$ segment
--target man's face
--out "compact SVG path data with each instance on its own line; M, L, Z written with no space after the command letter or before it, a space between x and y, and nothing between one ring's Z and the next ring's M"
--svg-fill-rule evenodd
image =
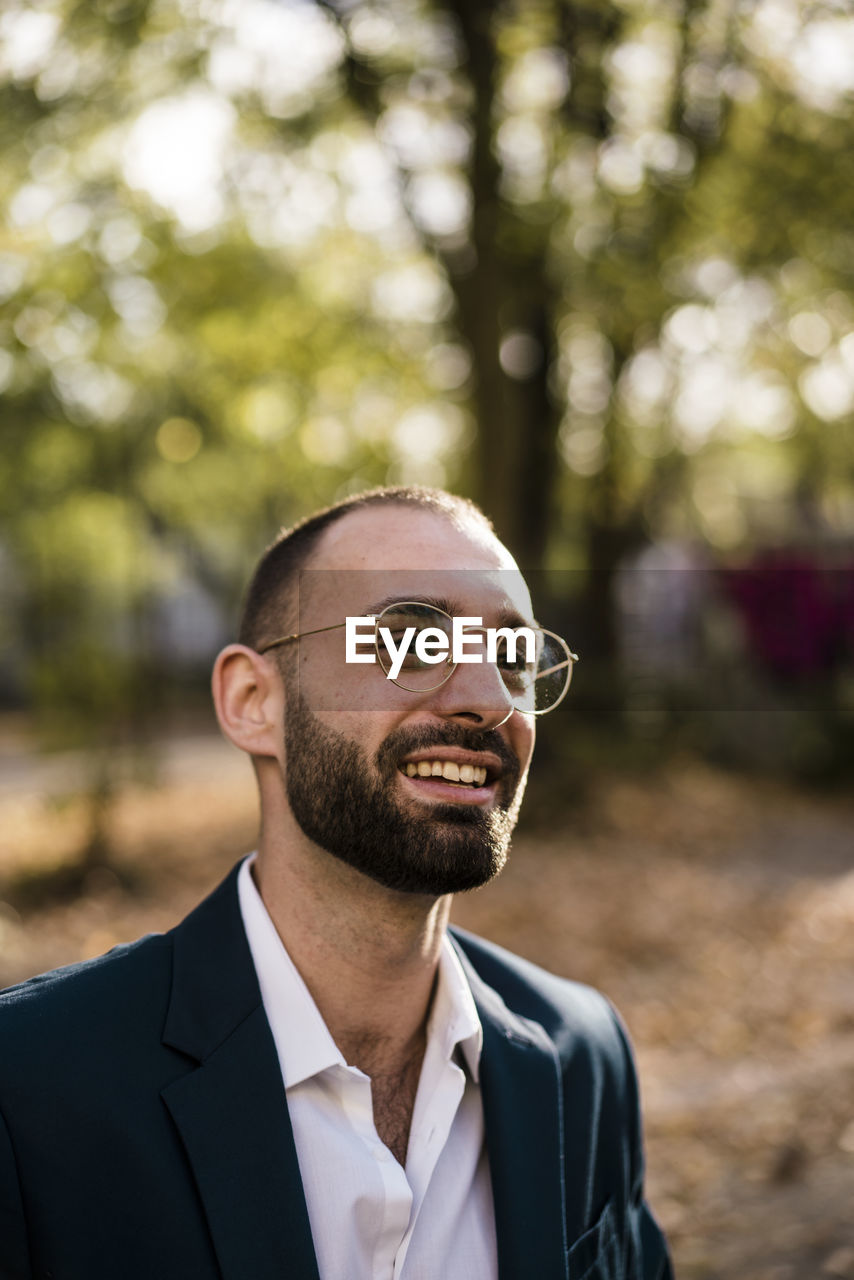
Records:
M408 692L387 680L381 666L346 664L342 629L301 639L298 653L286 656L285 771L289 803L297 823L312 842L390 889L435 896L477 887L495 876L504 864L522 796L534 740L534 721L515 709L496 666L484 662L458 666L448 681L430 692ZM299 631L341 623L345 616L371 613L386 599L443 599L454 614L482 617L484 626L516 625L533 617L526 587L506 549L475 526L462 532L443 517L413 507L393 506L364 509L342 518L323 538L302 581ZM464 769L463 780L448 779L449 765Z

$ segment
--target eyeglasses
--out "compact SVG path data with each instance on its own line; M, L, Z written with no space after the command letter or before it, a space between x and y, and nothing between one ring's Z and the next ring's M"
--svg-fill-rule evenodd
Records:
M409 691L423 693L440 688L451 676L459 664L453 660L453 618L443 610L423 602L403 601L390 604L374 617L374 646L378 663L396 686ZM499 628L494 638L494 660L517 710L529 715L543 715L555 709L565 697L570 685L574 664L579 660L559 635L535 625L524 629L532 635L533 645L527 643L521 628ZM261 654L299 639L345 627L346 623L337 624L280 637L258 649ZM390 675L402 644L408 633L409 641L397 675ZM464 635L483 634L487 628L465 627ZM397 654L392 653L385 635L390 639ZM430 662L423 657L431 651L435 655ZM488 648L491 662L493 650Z

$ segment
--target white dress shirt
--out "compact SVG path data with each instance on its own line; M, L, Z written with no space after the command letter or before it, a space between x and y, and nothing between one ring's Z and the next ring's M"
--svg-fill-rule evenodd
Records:
M345 1062L303 980L289 956L262 901L250 871L254 855L243 862L238 879L240 909L280 1063L321 1280L497 1280L497 1255L493 1201L486 1149L479 1077L482 1030L470 988L449 939L444 938L436 987L427 1029L427 1043L415 1102L405 1168L401 1166L377 1134L373 1118L370 1077Z

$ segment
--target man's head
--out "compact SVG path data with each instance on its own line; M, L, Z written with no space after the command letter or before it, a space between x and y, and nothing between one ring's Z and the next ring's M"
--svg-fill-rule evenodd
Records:
M390 486L362 492L319 511L281 532L267 548L258 563L245 596L238 637L240 643L259 650L289 620L296 626L297 587L300 571L309 567L315 549L326 531L352 513L393 506L442 516L457 529L476 528L487 534L493 534L493 526L480 509L468 499L439 490L416 486Z
M486 628L531 622L531 603L521 574L480 511L465 501L434 490L378 490L321 513L280 537L264 555L249 589L238 646L230 646L218 660L214 685L221 722L228 736L252 755L259 775L264 829L289 829L388 888L437 896L485 883L503 866L521 798L534 739L533 720L517 710L502 674L493 663L481 661L458 667L444 684L418 693L389 682L380 666L345 663L344 619L373 613L390 599L443 602L449 614L481 617ZM257 652L282 636L301 636L262 655Z

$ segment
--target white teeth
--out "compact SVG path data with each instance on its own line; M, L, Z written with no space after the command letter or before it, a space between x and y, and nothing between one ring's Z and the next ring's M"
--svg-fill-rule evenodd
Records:
M407 762L402 768L406 775L411 778L441 777L448 781L459 782L470 785L483 786L487 781L487 771L486 767L467 764L459 765L455 762L438 760L430 761L423 760L416 762Z

